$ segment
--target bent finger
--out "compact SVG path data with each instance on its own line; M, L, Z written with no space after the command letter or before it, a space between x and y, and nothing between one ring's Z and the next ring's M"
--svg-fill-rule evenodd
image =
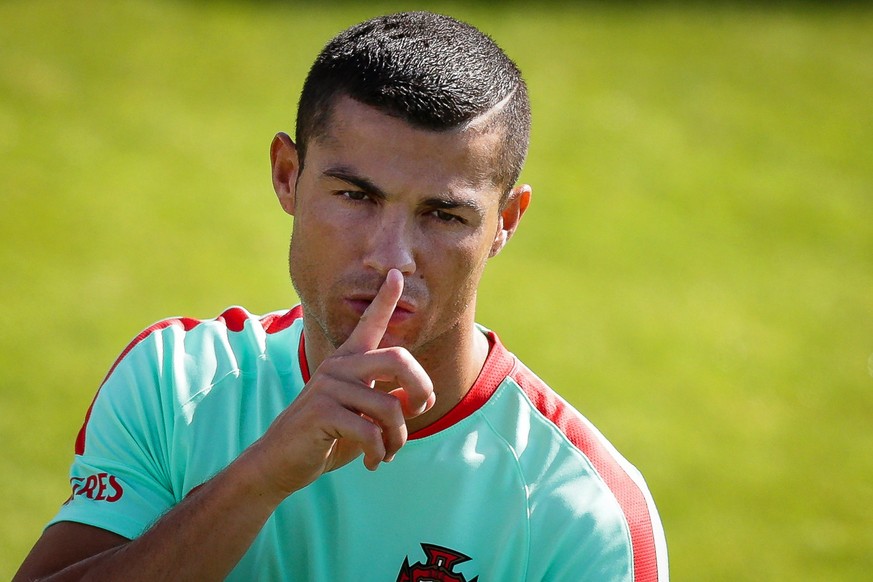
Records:
M410 400L409 392L402 388L397 388L387 393L397 398L400 402L404 418L409 419L423 414L432 408L436 401L436 396L434 392L431 392L422 403L415 403Z
M338 451L344 449L348 452L348 444L353 443L358 450L363 452L365 466L370 470L375 470L381 462L386 461L386 449L383 439L383 431L378 425L364 417L349 410L348 414L343 417L342 421L335 426L332 436L337 439ZM350 460L359 453L354 453L345 458L336 459L339 467Z
M391 394L373 390L364 384L348 385L333 395L336 402L345 409L361 417L367 422L378 428L384 448L383 455L390 458L406 443L408 432L406 425L406 418L402 408L400 399Z
M435 400L432 380L421 365L408 350L401 347L390 347L373 350L364 355L344 357L339 363L342 367L341 375L350 380L355 379L365 385L370 385L374 382L382 382L398 389L401 393L393 394L401 400L404 416L407 418L421 414L430 408ZM398 390L391 390L392 394Z

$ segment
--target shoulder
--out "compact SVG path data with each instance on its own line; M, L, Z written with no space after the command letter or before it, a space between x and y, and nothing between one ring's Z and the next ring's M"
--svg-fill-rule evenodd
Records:
M269 334L277 333L286 330L302 317L302 311L299 305L289 310L272 312L265 315L256 315L239 306L233 306L228 308L215 318L203 319L188 317L172 317L160 320L141 331L127 346L116 361L122 360L129 352L148 339L162 336L167 337L195 337L205 333L216 335L226 335L248 331Z
M110 378L117 367L134 352L146 346L179 346L186 353L194 356L198 350L209 351L224 345L229 349L255 349L259 347L246 342L233 341L237 338L252 335L262 337L286 331L302 318L302 311L299 306L286 311L271 312L265 315L255 315L241 307L235 306L227 309L215 318L209 319L201 319L189 317L172 317L161 320L149 326L139 333L122 351L110 369L106 379Z
M593 564L600 560L609 564L626 563L635 580L666 580L666 545L659 516L647 484L638 470L624 458L593 424L516 358L515 363L494 399L496 422L510 427L512 415L518 416L514 427L505 431L505 437L516 449L518 461L530 489L530 516L532 529L541 527L545 538L563 522L581 537L570 541L553 540L549 545L564 545L569 541L568 552L588 555L587 561Z
M92 423L92 416L97 408L109 408L115 415L120 410L143 407L165 408L186 398L186 393L216 379L252 366L266 357L277 336L281 342L289 334L298 334L302 326L302 310L298 306L289 310L272 312L265 315L253 314L241 307L230 307L214 318L171 317L158 321L144 329L129 342L114 361L96 392L76 441L76 450L79 455L85 448L86 430ZM281 366L291 369L298 365L296 350L281 350Z

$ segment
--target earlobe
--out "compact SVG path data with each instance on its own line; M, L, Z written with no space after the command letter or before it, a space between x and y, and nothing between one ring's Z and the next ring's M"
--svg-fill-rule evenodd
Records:
M280 131L274 138L271 145L270 152L272 171L272 180L275 192L282 208L290 215L294 215L296 196L296 187L300 165L296 146L289 136Z
M497 255L503 248L516 231L520 221L527 209L530 203L532 192L531 186L524 184L515 187L509 195L501 210L498 222L498 228L489 256L492 257Z

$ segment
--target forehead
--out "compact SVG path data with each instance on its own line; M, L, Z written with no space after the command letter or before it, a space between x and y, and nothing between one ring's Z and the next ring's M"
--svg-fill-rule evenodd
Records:
M333 166L350 169L363 175L388 192L414 192L427 196L454 192L477 193L499 200L502 193L495 181L501 138L497 131L484 129L474 123L467 127L443 131L422 129L347 97L338 97L334 104L325 130L311 140L306 152L306 168L320 173Z

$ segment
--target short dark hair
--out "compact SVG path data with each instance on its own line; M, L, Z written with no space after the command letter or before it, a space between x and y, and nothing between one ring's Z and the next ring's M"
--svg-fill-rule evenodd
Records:
M308 142L326 132L332 108L338 97L346 96L424 129L443 131L460 127L505 101L486 128L502 131L502 151L498 152L495 184L504 188L504 197L518 179L527 152L530 130L530 107L526 86L516 65L491 38L474 27L450 17L427 12L406 12L374 18L347 29L328 43L314 62L304 84L298 107L295 138L302 166Z

